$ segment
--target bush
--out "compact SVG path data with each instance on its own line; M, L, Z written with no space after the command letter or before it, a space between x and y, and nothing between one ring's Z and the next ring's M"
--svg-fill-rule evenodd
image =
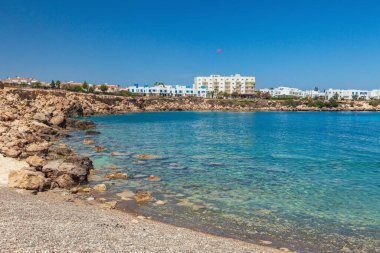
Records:
M380 100L378 99L374 99L376 100L371 100L369 103L369 105L376 107L379 105L380 105Z
M68 86L66 89L70 91L77 92L84 92L83 88L80 86Z
M122 90L118 92L118 95L123 96L133 96L135 95L131 92L126 90Z
M287 99L289 100L285 100L284 105L289 107L293 107L294 108L301 104L300 101L297 101L293 99Z

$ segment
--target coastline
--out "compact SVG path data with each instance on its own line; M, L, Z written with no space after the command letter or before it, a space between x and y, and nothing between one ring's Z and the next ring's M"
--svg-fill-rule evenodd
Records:
M0 187L0 202L4 203L0 207L1 216L0 221L0 242L4 252L46 251L51 252L86 252L90 251L105 252L158 252L245 252L272 253L285 252L276 249L229 238L221 237L171 225L150 219L146 217L109 209L96 201L85 201L76 199L64 191L53 192L49 191L33 195L29 191Z
M131 112L138 112L171 111L194 110L191 104L185 104L184 107L178 107L178 104L164 104L163 110L156 110L161 104L154 104L143 108L143 109L128 99L117 104L113 104L110 102L115 97L111 96L103 96L103 95L96 97L89 95L62 92L73 102L65 108L60 110L64 112L64 116L67 122L72 118L77 116L82 117L96 115L100 115L119 114ZM49 125L50 121L48 120L42 120L31 117L34 121L43 122L50 126L47 128L39 124L36 128L37 133L42 129L45 135L55 136L53 138L49 138L50 145L42 150L38 150L34 153L41 156L42 155L48 159L56 159L55 155L57 154L56 150L51 150L51 146L55 144L57 140L65 137L66 130L86 130L88 126L84 126L77 123L82 121L70 121L70 124L66 124L65 127L59 126ZM245 112L252 111L321 111L314 108L306 110L291 108L274 107L266 108L256 108L254 110L250 107L235 107L231 108L227 107L218 107L213 105L211 110L209 109L201 110L197 106L194 111L240 111ZM184 234L179 236L187 238L188 233L197 233L197 238L207 237L218 238L223 241L235 241L235 239L231 239L226 237L220 237L207 234L189 229L180 228L156 221L151 221L147 219L143 221L156 223L162 225L157 225L157 233L161 233L159 226L170 226L171 229L179 229L179 231L187 230ZM49 103L51 97L44 98L40 97L44 94L40 94L29 96L28 91L22 91L28 94L25 104L21 105L21 108L32 101L37 108L42 105ZM248 247L254 247L247 250L247 252L291 252L286 248L281 251L271 248L236 240L238 242L249 245ZM25 116L15 117L11 113L4 116L10 116L4 122L8 123L6 132L10 129L19 128L21 123L16 121ZM200 243L195 238L188 246L190 247L192 242L193 246L203 245L205 247L210 247L209 249L214 252L223 251L229 251L224 248L219 248L203 244L206 242ZM20 169L26 165L24 161L21 167L20 161L14 158L0 158L6 161L4 164L17 164L16 169ZM49 197L50 191L39 193L36 195L41 197L41 199L38 197L38 204L30 208L39 208L42 198L46 197L46 201L50 202ZM33 154L27 152L24 154L27 150L29 146L25 146L18 156L21 160ZM56 100L50 104L54 108L61 104L59 103L64 103L61 99L57 99L55 94L52 96ZM176 251L178 246L182 246L178 240L178 245L172 245L173 248L165 249L168 251ZM189 248L184 248L183 251L200 251L205 250L202 248L197 248L193 249ZM19 195L14 195L4 188L0 188L0 191L7 193L3 195L9 194L16 198ZM70 203L74 198L74 202L78 201L87 204L88 201L82 201L73 197L69 200ZM140 247L141 252L148 252L153 250L147 246L143 251ZM44 113L42 108L37 111L33 111L35 117L37 113ZM242 246L241 251L232 250L235 252L245 252L245 246ZM70 191L64 191L66 196L72 196ZM99 215L104 213L104 209L96 208L100 211ZM114 214L118 212L116 211L108 210L107 212ZM342 111L342 107L338 110L322 110L325 111ZM62 203L68 201L57 197ZM16 94L16 97L21 97L26 94ZM37 100L40 98L45 100L41 103ZM9 213L17 214L16 208L14 211ZM349 111L364 111L362 110L346 110ZM27 144L30 145L34 143L34 140ZM49 133L50 130L55 130L56 132ZM133 214L124 214L133 217ZM24 203L23 201L19 201L18 204ZM16 122L13 126L10 122ZM361 107L361 109L365 109L368 107ZM369 111L374 111L372 107ZM108 227L113 227L109 223ZM14 103L12 99L10 104ZM3 185L6 180L3 179ZM161 100L153 100L156 102ZM29 123L31 119L27 119ZM241 247L236 245L233 247ZM165 228L165 231L170 230ZM50 156L52 152L54 155ZM379 107L375 110L378 111ZM227 244L225 247L229 247Z

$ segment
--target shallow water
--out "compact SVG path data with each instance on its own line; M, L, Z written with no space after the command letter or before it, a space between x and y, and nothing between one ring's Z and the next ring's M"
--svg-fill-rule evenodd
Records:
M271 241L278 246L283 246L303 252L379 252L380 216L380 113L311 112L255 112L249 113L207 112L159 112L93 117L100 135L92 136L96 143L107 148L103 153L95 153L91 147L81 145L85 135L82 131L73 132L74 137L64 140L79 153L90 155L98 172L99 180L107 173L113 172L108 168L111 164L119 166L118 171L128 173L131 179L106 181L109 187L108 193L117 193L127 189L134 191L141 189L151 191L156 199L166 201L166 205L156 205L154 201L143 205L124 204L136 208L140 212L164 221L210 232L256 242L261 239ZM139 154L160 155L160 159L144 160L135 158ZM161 181L151 182L145 179L150 175L160 176ZM110 156L109 152L121 152L121 156ZM144 161L140 165L135 161Z

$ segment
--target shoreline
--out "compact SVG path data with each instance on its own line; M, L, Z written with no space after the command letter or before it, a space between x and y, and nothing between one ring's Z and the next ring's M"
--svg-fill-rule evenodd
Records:
M123 114L137 112L162 112L167 110L150 110L155 108L140 110L135 106L128 103L124 104L123 103L116 105L112 104L110 106L108 100L103 101L100 103L91 96L95 100L87 101L90 95L81 96L81 94L69 93L62 92L71 97L69 98L75 101L67 107L69 108L64 110L64 117L68 120L78 116L82 119L86 117L97 116L102 116L118 114ZM52 145L56 144L58 140L64 138L67 130L87 130L86 126L78 125L75 123L82 122L74 120L69 127L63 128L59 126L53 126L48 129L43 126L39 125L36 131L44 130L42 131L56 131L54 135L59 134L49 141ZM241 110L235 108L227 110L224 112L300 112L319 112L323 111L344 112L362 112L365 110L295 110L291 108L287 108L290 110L278 110L274 106L273 110L248 110L245 109ZM259 247L263 247L257 244L235 239L228 237L222 237L191 229L181 227L179 228L191 230L195 233L212 236L218 237L222 240L235 240ZM43 152L38 151L35 153L39 155L50 156L50 146L42 150ZM276 249L275 248L269 247L264 247L269 251L256 251L259 252L291 252L287 248L283 249L283 251L271 251ZM191 111L204 112L211 111L213 112L224 111L222 108L214 108L214 110L184 110L187 111ZM19 119L8 113L9 118L4 122L14 121ZM53 101L53 108L57 107L59 103L63 103L61 100ZM161 224L171 226L178 228L178 226L173 225L160 221L155 221ZM16 158L3 158L9 161L18 161ZM173 110L168 111L182 111L181 109L174 106ZM112 96L100 95L98 97L105 97L112 100ZM35 102L40 97L38 96L31 100ZM10 125L8 129L13 129L15 125ZM77 98L81 99L79 103L75 103ZM94 103L97 105L91 107L90 103ZM49 103L49 98L46 98L46 103ZM20 157L24 154L21 152L19 157L24 158L26 157ZM368 110L367 112L376 112L373 110ZM26 152L29 146L25 146ZM44 192L42 197L47 196ZM29 102L28 102L22 106L26 106ZM32 155L27 152L27 156ZM16 127L20 127L19 126L16 122ZM0 191L4 191L3 190L0 186ZM79 115L81 111L83 115ZM3 182L5 182L3 175ZM21 118L26 116L20 116ZM123 211L119 211L124 213ZM1 124L1 117L0 122Z
M0 219L0 231L5 232L0 238L2 249L6 252L17 252L47 250L57 252L65 252L69 251L78 252L92 251L113 252L123 252L127 251L140 252L154 252L158 251L169 252L246 252L269 253L290 252L231 238L219 236L173 225L152 219L147 217L118 210L112 210L95 200L90 201L80 200L63 191L54 192L50 191L39 193L35 196L29 191L4 187L0 187L0 200L3 204L0 207L2 215ZM71 242L82 241L78 246Z

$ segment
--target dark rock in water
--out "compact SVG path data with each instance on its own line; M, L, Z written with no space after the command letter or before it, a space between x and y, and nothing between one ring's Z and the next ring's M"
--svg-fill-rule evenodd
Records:
M66 146L68 145L58 145L60 146L50 148L49 151L49 152L54 153L60 156L69 156L74 154L73 150L71 150L71 149Z
M82 156L73 156L69 157L63 162L76 164L78 165L85 168L88 172L89 171L93 169L94 169L92 161L88 158L90 157Z
M91 121L85 120L81 120L67 119L66 123L66 127L70 129L81 130L86 130L91 129L96 127L95 123Z
M100 132L92 130L87 130L89 131L86 131L85 135L88 136L98 135L101 134Z

